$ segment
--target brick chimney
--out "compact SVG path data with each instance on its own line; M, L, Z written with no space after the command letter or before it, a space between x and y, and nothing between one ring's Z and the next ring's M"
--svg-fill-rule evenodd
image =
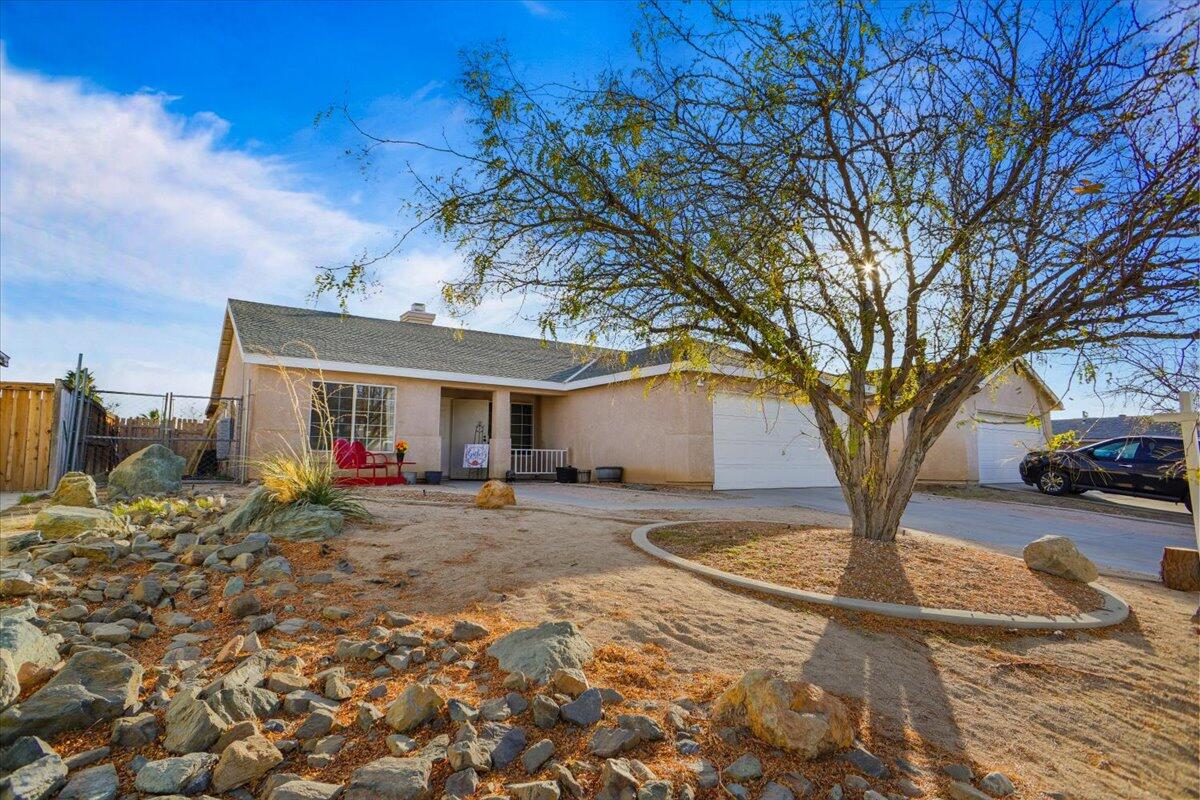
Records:
M407 322L430 325L434 322L436 315L426 311L424 303L413 303L410 309L402 314L399 319L402 322Z

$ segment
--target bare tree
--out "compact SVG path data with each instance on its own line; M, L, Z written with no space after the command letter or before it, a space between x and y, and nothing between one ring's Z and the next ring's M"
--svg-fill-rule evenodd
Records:
M1128 402L1148 413L1178 411L1180 394L1185 391L1200 395L1200 342L1194 333L1192 338L1184 343L1137 340L1125 342L1098 355L1099 363L1092 366L1094 373L1107 375L1108 396Z
M464 309L492 292L533 292L544 300L543 330L580 329L599 339L659 343L693 364L710 357L712 345L740 353L771 391L809 402L860 537L892 540L926 454L960 407L992 372L1025 355L1170 337L1197 328L1197 228L1200 193L1194 6L1173 5L1151 20L1108 0L1052 4L973 0L956 5L920 5L903 14L852 1L741 14L714 2L701 24L690 9L650 4L636 38L640 62L635 70L605 72L586 85L534 84L518 74L500 48L467 55L463 82L474 138L471 148L435 147L460 160L457 170L422 182L421 218L462 249L471 267L445 294ZM324 269L317 286L344 294L362 286L372 259ZM368 149L398 142L364 132Z

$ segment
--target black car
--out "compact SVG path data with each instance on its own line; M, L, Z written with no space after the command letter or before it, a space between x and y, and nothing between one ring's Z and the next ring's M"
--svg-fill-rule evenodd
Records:
M1060 496L1092 490L1182 502L1191 511L1191 503L1187 485L1183 442L1181 438L1149 436L1132 436L1111 439L1072 450L1034 451L1025 456L1018 467L1022 480L1045 494Z

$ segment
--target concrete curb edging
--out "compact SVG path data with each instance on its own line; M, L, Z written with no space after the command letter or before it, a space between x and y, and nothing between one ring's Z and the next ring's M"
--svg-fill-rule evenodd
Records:
M1088 584L1103 596L1104 604L1100 610L1073 615L1052 616L1034 615L1015 615L907 605L843 597L807 591L727 573L672 554L648 541L650 532L658 528L695 523L691 520L654 523L639 527L632 532L632 540L635 546L652 556L688 571L741 588L799 601L911 620L919 620L969 626L1057 630L1100 628L1118 624L1127 618L1130 610L1127 602L1099 583Z

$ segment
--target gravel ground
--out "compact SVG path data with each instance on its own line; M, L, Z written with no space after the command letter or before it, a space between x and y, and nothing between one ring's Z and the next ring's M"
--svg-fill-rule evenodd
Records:
M897 753L919 764L944 763L945 753L960 753L981 765L1023 778L1023 797L1038 798L1043 791L1065 792L1070 798L1194 798L1199 725L1197 627L1189 620L1199 598L1146 583L1113 579L1106 582L1133 605L1133 615L1122 625L1104 631L1038 635L921 626L764 599L721 587L658 562L629 545L629 532L639 523L665 516L553 507L480 511L455 498L422 499L380 489L366 494L376 521L351 527L344 542L360 577L395 578L378 594L421 613L450 614L477 608L532 622L556 617L575 620L594 642L636 647L649 643L664 648L668 667L680 675L695 671L737 674L751 666L774 667L869 704L870 727L910 751ZM776 508L738 510L737 516L819 526L844 526L844 517L814 511ZM671 519L704 519L704 512L676 511Z

